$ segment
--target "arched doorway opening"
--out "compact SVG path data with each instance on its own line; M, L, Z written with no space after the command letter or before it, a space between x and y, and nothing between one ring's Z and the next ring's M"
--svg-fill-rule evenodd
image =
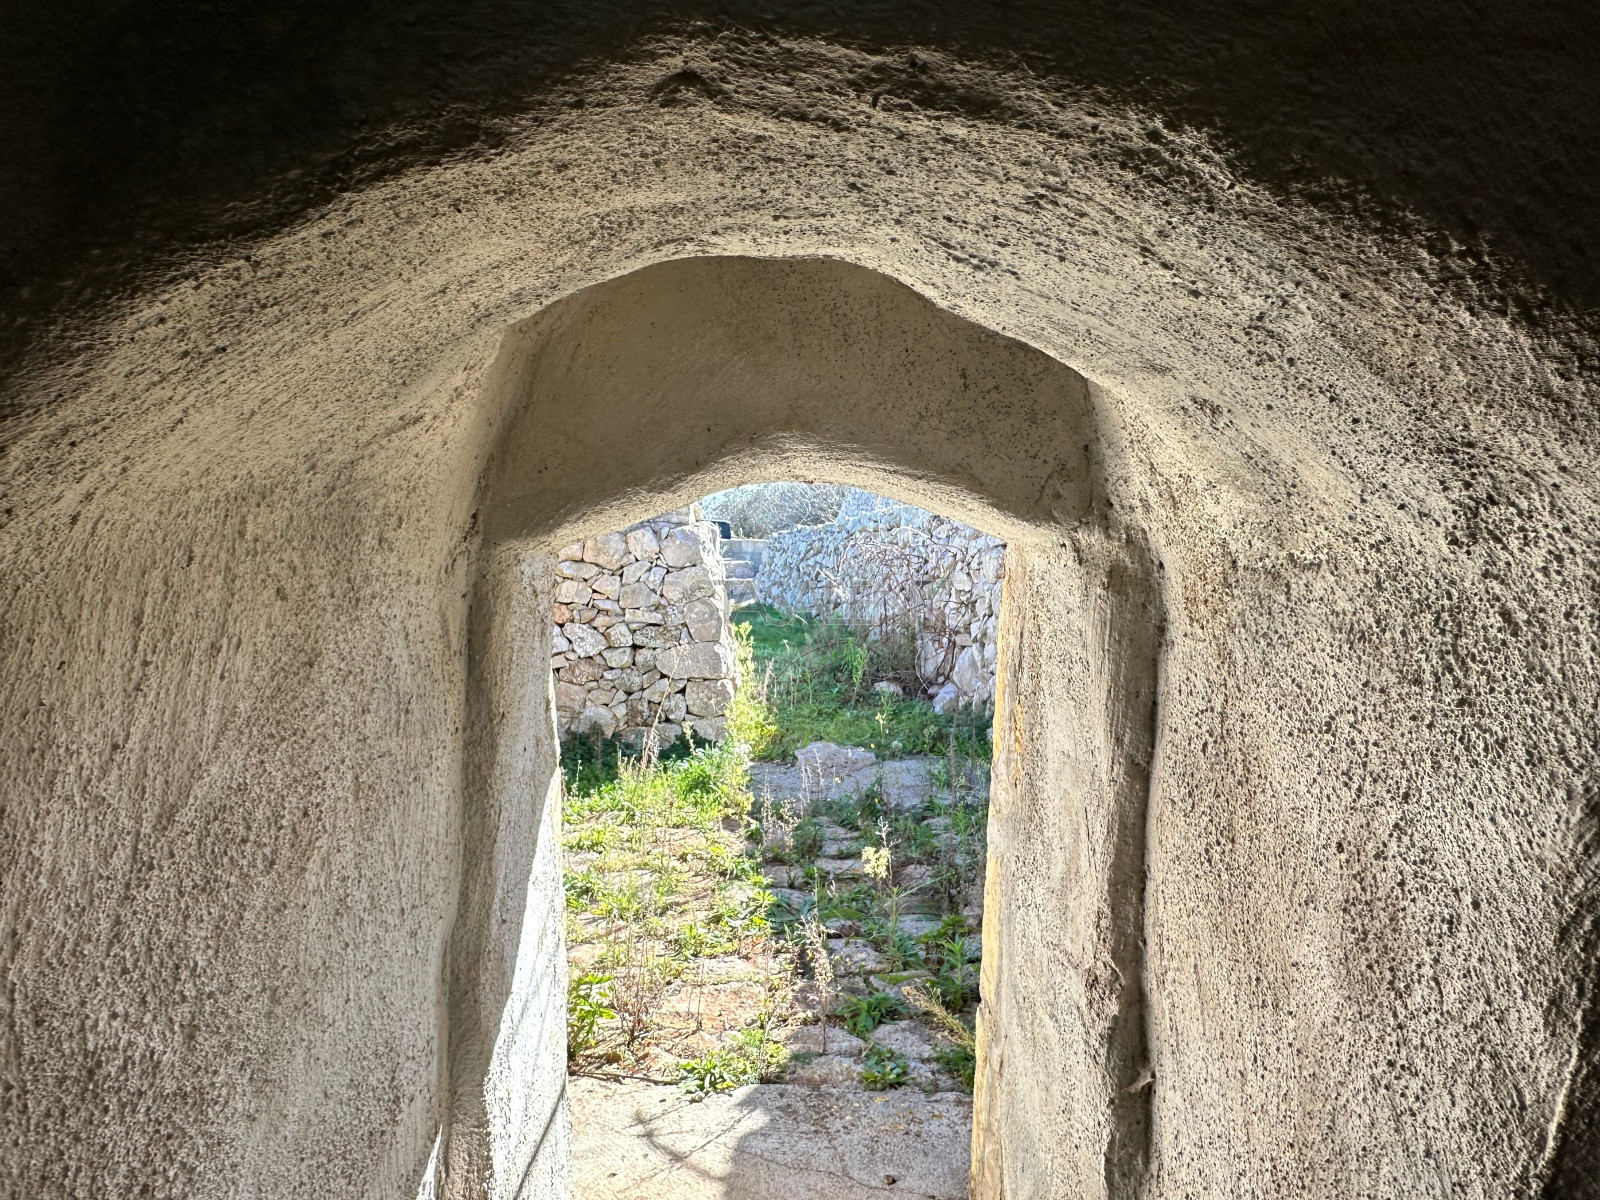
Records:
M737 482L801 478L862 486L949 514L1004 538L1011 550L1002 613L974 1155L976 1195L1000 1194L1012 1164L1051 1158L1056 1179L1101 1179L1116 1195L1144 1169L1149 1124L1143 958L1145 819L1157 730L1156 694L1163 627L1161 565L1137 524L1124 520L1098 440L1096 388L1056 359L945 312L887 276L833 259L702 258L663 263L576 293L506 332L492 377L501 421L478 501L479 556L471 608L461 841L469 853L446 962L449 1040L443 1163L446 1195L562 1194L565 1172L560 1058L559 911L554 849L555 726L548 672L551 554L578 535L624 526ZM1068 1109L1042 1114L1029 1098L1049 1094Z

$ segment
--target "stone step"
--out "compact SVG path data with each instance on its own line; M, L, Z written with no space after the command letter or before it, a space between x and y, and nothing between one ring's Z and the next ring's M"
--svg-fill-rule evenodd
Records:
M739 579L754 580L758 573L757 565L747 560L729 560L724 563L726 577L730 580Z

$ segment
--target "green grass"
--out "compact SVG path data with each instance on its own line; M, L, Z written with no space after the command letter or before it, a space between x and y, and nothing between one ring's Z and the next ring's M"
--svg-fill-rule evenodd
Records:
M781 762L809 742L824 741L870 748L880 760L915 754L945 754L953 737L959 753L968 758L990 759L989 718L981 713L938 714L920 695L912 663L914 655L909 639L869 639L844 622L783 615L770 606L754 605L736 610L733 622L747 631L758 678L765 681L772 734L752 747L757 757ZM899 697L873 691L873 684L886 679L898 684L907 694Z

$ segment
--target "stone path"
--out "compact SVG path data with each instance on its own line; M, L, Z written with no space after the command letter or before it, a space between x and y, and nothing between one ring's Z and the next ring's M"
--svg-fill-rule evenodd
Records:
M574 1200L883 1200L894 1197L959 1200L967 1196L972 1100L961 1093L926 1094L909 1087L876 1095L851 1087L757 1084L692 1102L679 1088L643 1083L574 1078L569 1081L573 1127Z
M876 782L881 782L883 804L894 811L910 811L930 798L936 789L931 776L935 767L943 761L940 757L923 755L878 762L868 750L816 742L800 751L795 765L760 762L750 765L751 790L758 799L768 793L776 800L792 799L805 803L860 794ZM986 796L989 782L985 765L971 764L970 789L981 796Z

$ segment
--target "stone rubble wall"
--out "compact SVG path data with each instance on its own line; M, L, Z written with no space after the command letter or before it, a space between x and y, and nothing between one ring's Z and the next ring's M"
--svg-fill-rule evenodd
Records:
M553 671L558 729L561 737L595 730L637 739L655 722L662 745L670 744L688 727L702 739L720 740L725 734L725 713L737 687L736 654L730 622L727 582L715 525L702 520L694 507L564 547L558 554L551 667Z
M941 712L962 705L990 706L993 702L997 645L997 619L1005 546L1002 541L954 520L905 504L865 502L845 505L836 521L779 532L767 540L757 583L762 600L784 612L839 616L879 634L914 621L917 631L917 662L919 678Z

